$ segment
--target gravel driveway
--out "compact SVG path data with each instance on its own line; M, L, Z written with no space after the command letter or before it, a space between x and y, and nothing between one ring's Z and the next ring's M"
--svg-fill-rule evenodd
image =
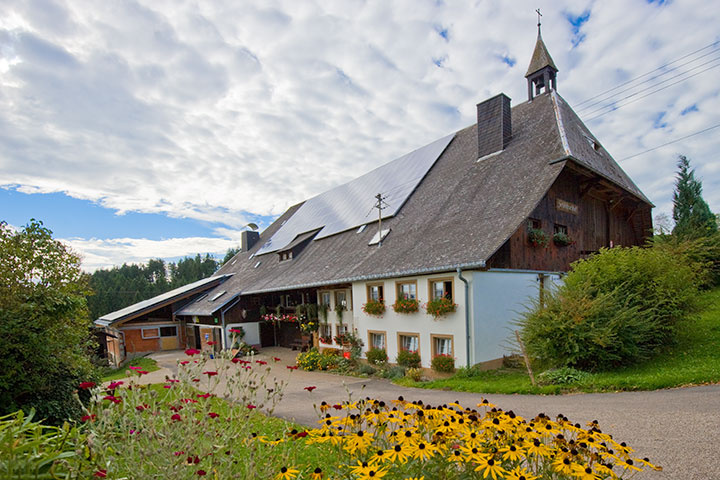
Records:
M636 450L636 456L647 457L664 468L664 472L644 472L632 478L664 480L720 480L720 384L704 386L672 389L648 392L630 392L547 396L527 395L485 395L488 400L506 410L512 410L527 418L543 412L552 417L561 413L574 422L584 423L597 419L603 431L611 434L619 441L625 441ZM386 400L396 399L400 394L407 400L422 399L425 403L442 404L457 401L464 406L472 407L480 401L481 394L409 388L395 385L386 380L372 378L362 379L325 373L286 369L286 365L293 364L297 353L284 348L266 348L258 358L277 356L283 359L272 368L275 376L288 382L283 399L275 411L276 416L313 427L318 423L312 405L323 400L333 403L347 400L349 391L354 398L370 397ZM148 376L147 381L160 381L174 370L178 351L152 355L163 369ZM318 387L309 393L303 387L312 385Z

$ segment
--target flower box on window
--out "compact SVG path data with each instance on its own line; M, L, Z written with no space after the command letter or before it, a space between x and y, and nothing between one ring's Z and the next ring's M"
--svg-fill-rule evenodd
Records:
M528 239L531 244L536 247L546 247L548 244L548 236L543 230L534 228L528 228Z
M372 316L381 317L384 313L386 309L384 302L381 300L370 300L362 306L363 312L367 314Z
M561 246L567 246L573 244L574 242L566 233L562 232L558 232L553 235L553 241L556 245Z
M419 309L419 303L417 299L398 298L392 306L394 312L399 313L408 314L417 312Z
M439 298L435 299L428 302L425 307L428 314L432 315L436 319L444 316L448 314L456 311L457 305L453 301L448 298L444 297Z

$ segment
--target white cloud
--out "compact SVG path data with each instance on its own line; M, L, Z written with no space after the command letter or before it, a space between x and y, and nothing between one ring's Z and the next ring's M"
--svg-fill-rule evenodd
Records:
M324 3L287 1L237 2L93 2L77 1L2 6L9 13L0 23L0 185L19 185L21 191L64 192L117 210L159 213L222 222L235 229L246 224L250 215L277 215L292 205L473 122L476 103L503 90L518 104L526 98L524 75L535 40L534 11L538 2L478 3L425 1L363 2L352 0ZM615 0L599 2L543 2L543 35L559 69L559 91L571 105L718 39L714 22L708 21L708 3L697 0L656 4ZM720 122L717 71L711 71L588 123L605 147L619 159ZM720 185L715 134L708 134L620 163L661 211L669 211L676 152L688 154L703 181L707 199L714 210L720 210ZM161 243L124 239L115 241L74 240L90 264L121 258L107 249L118 248L130 258L143 258ZM577 36L566 17L591 12ZM654 128L655 119L664 112L665 127ZM223 251L230 240L219 238L216 251ZM516 60L512 68L502 61L502 56ZM698 111L679 113L694 104Z

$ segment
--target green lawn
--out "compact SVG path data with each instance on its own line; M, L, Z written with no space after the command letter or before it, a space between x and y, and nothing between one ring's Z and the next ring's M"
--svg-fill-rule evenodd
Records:
M550 394L569 392L598 392L632 390L651 390L689 385L694 385L720 382L720 287L703 294L702 301L704 307L701 313L685 321L679 326L677 344L648 362L639 365L610 372L596 373L584 382L571 386L555 386L533 387L525 370L502 369L480 372L471 370L470 375L463 376L462 372L448 379L429 382L413 382L405 377L397 382L403 385L425 388L487 393L517 393Z
M109 368L102 372L102 380L103 382L115 380L121 380L127 376L126 372L129 371L130 366L140 367L147 372L155 371L159 369L155 360L147 357L139 357L131 360L129 363L122 367L118 368Z

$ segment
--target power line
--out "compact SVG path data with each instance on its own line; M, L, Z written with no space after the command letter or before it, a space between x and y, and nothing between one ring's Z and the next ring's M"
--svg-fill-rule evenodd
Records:
M659 75L655 76L636 85L615 92L606 98L601 99L577 110L578 112L582 112L591 108L596 105L606 102L612 101L612 98L626 92L634 89L643 84L659 78L670 73L680 67L678 66ZM685 71L654 84L646 87L630 96L636 95L669 81L687 74L697 69L714 62L720 59L720 56L699 65L697 65ZM706 56L720 52L720 48L684 64L682 66L684 66Z
M706 132L714 129L720 127L720 124L717 124L702 130L693 133L671 141L646 150L624 158L617 161L621 162L650 152L671 144L673 144L686 139Z
M695 54L699 52L715 46L720 44L720 39L712 43L672 61L665 64L653 70L633 78L614 87L598 94L583 101L574 106L578 107L603 95L607 93L611 92L620 87L624 86L637 80L653 73L677 62Z
M603 107L592 112L588 115L598 112L607 108L611 109L588 119L584 121L590 121L630 104L666 89L679 83L681 83L691 78L701 74L707 71L720 66L720 63L719 63L694 74L646 94L632 100L621 105L614 105ZM625 97L617 101L624 100L642 92L637 92L637 93Z

